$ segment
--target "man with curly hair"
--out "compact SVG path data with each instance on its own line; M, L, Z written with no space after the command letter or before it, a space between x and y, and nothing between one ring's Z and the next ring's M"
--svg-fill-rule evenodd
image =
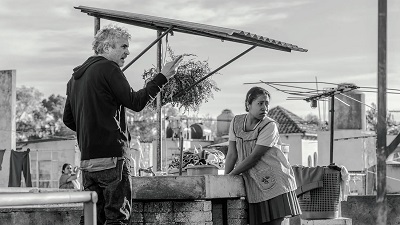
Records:
M120 67L124 65L126 57L130 54L128 49L131 36L126 30L117 26L107 26L97 32L92 44L95 55L90 57L82 64L73 69L73 74L67 85L67 96L63 118L65 125L76 132L81 155L81 166L84 190L94 191L98 194L97 211L98 224L128 224L132 206L132 183L130 171L129 147L130 137L127 127L125 112L125 107L137 112L142 110L159 92L161 88L169 79L175 75L177 67L182 59L178 57L172 61L165 64L160 72L140 90L136 91L132 89Z

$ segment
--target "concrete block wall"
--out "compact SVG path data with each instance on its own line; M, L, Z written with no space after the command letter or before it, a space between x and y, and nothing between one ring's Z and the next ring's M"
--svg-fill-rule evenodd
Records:
M211 201L200 200L198 201L162 201L140 202L137 201L133 202L131 221L131 225L149 225L164 224L195 225L212 225L212 205Z
M376 225L376 223L378 212L376 201L376 196L372 195L367 196L357 195L347 197L349 198L345 201L341 202L341 216L347 218L352 218L352 225ZM397 195L386 195L387 201L387 225L396 225L400 224L400 195L396 194Z
M0 208L0 225L31 225L35 224L39 225L75 225L79 224L80 218L83 212L83 206L65 207L52 207L46 206L48 207L19 208Z
M227 223L230 225L247 225L247 214L248 204L246 200L244 199L227 199L225 203L222 201L213 201L212 204L212 217L213 225L223 225L223 221L224 217L223 215L223 211L224 203L225 205L226 203L227 213Z
M176 224L185 225L223 225L223 202L218 199L210 201L163 201L141 202L135 201L133 204L133 209L130 225L136 225ZM56 207L49 205L32 208L0 208L0 225L29 225L33 224L48 225L72 225L79 224L80 217L82 214L82 206L75 204L74 206L64 207ZM349 196L346 201L341 202L341 216L352 220L352 224L357 225L375 225L377 216L376 200L376 196ZM243 199L228 199L226 203L227 211L227 219L229 225L247 225L247 202ZM400 195L387 195L387 224L400 224ZM299 215L290 219L290 225L301 225Z

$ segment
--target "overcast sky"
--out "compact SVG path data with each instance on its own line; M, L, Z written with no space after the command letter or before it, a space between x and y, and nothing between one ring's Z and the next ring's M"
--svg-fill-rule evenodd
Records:
M377 87L377 46L378 0L337 0L331 1L309 0L251 0L247 1L239 0L170 0L166 1L152 0L106 0L79 1L73 0L58 1L42 0L0 0L0 70L15 69L17 76L17 86L35 87L47 97L52 94L65 95L66 84L72 73L72 69L92 55L91 44L93 36L93 18L72 7L81 5L137 13L231 28L246 31L299 46L309 50L308 52L284 52L263 48L257 48L211 77L216 81L221 91L214 94L214 98L201 106L199 115L209 114L215 117L224 109L231 109L234 114L244 113L244 98L246 93L252 86L243 83L264 81L273 82L311 82L350 83L360 86ZM167 40L176 54L191 53L197 55L199 60L208 60L210 66L213 70L251 46L177 33ZM388 0L387 78L388 88L400 89L400 0ZM271 107L281 106L302 117L310 113L318 115L318 109L311 109L309 103L301 100L295 101L287 99L289 95L272 89L264 84L260 84L272 93ZM126 71L126 75L132 87L136 90L143 87L142 72L156 63L156 50L154 46L149 52ZM157 31L121 24L132 34L129 61L155 39ZM400 95L388 94L387 99L388 110L399 110ZM367 104L376 103L376 93L365 93ZM315 88L315 84L296 84L296 86ZM114 22L102 20L101 26ZM320 84L319 88L334 87Z

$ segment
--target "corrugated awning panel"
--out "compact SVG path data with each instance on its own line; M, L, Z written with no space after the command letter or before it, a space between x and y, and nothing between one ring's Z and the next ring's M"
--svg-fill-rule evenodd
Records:
M263 36L243 31L227 28L209 25L191 22L172 19L146 15L134 13L89 7L84 6L74 7L92 16L119 22L156 30L166 30L172 26L175 33L176 32L180 32L195 35L208 37L223 40L258 46L268 48L284 51L293 51L306 52L307 50L291 44L264 37Z

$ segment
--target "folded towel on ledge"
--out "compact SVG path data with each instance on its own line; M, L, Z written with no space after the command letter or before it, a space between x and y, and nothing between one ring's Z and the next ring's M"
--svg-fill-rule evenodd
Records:
M297 188L296 191L296 195L298 196L304 193L314 189L323 187L323 180L325 172L326 167L317 166L317 167L294 166L292 166L292 167L294 173L296 181Z

